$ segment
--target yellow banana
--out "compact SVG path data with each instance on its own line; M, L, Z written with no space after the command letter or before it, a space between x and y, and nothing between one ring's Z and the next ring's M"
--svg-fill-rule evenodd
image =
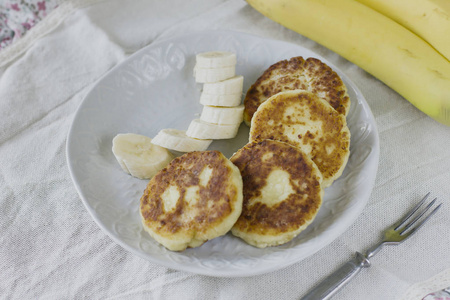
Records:
M413 32L429 43L448 60L450 60L450 0L356 0L366 5L387 16Z
M391 19L364 5L353 0L246 0L249 4L269 18L323 45L364 69L396 91L419 109L443 124L450 125L450 62L439 53L425 41L407 29Z

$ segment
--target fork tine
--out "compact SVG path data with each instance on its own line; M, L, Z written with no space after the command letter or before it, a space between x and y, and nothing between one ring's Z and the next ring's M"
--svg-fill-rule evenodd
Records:
M420 227L424 225L424 223L432 217L440 208L442 204L441 202L427 217L423 220L414 228L410 230L407 234L410 236L417 231ZM404 232L404 231L400 234L402 235Z
M402 219L397 223L394 229L395 230L396 230L406 222L421 206L423 204L430 194L430 192L428 192L424 197L409 213Z
M403 228L402 233L409 229L412 226L430 209L434 204L436 202L437 198L436 198L432 200L421 213L412 220L409 224L405 225L404 230Z

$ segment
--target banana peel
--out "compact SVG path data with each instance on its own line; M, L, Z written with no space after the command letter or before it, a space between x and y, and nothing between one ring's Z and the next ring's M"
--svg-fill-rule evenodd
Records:
M390 18L419 36L427 42L448 60L450 60L450 1L448 0L360 0L357 1L377 11Z

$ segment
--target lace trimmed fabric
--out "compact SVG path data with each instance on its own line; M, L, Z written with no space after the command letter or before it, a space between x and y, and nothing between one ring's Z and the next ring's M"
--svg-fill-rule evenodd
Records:
M0 50L4 48L21 37L30 29L46 16L50 11L57 7L61 1L55 0L4 0L0 5Z
M450 288L443 290L429 294L425 297L424 296L423 300L450 300Z

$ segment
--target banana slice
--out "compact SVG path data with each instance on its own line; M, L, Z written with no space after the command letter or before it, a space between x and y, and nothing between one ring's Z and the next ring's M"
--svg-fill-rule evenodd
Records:
M168 150L162 147L152 144L150 138L142 135L128 133L126 134L118 134L113 140L112 151L123 170L127 173L135 177L142 179L150 179L159 171L165 167L174 157Z
M163 129L153 138L152 143L159 146L169 149L181 152L202 151L206 150L208 148L212 141L211 139L200 139L192 138L186 135L186 131L182 130L172 129Z
M242 100L242 94L234 94L216 95L208 94L204 92L203 91L200 97L200 104L205 105L215 106L219 106L232 107L240 105Z
M235 67L234 65L232 66L221 67L215 68L207 68L197 67L199 66L194 67L194 75L196 82L203 83L209 83L216 82L224 80L231 78L235 76Z
M194 119L190 124L186 133L190 137L200 139L227 139L234 138L237 134L240 124L216 124L203 121L199 119Z
M200 68L218 68L236 65L236 54L229 52L217 51L208 52L200 53L196 55L196 66Z
M200 119L205 122L213 123L221 125L226 125L239 124L243 121L243 117L244 105L238 105L240 106L230 107L204 106L201 114Z
M243 76L239 75L219 82L211 83L205 83L203 86L203 93L213 95L221 95L238 94L242 94L243 88Z

